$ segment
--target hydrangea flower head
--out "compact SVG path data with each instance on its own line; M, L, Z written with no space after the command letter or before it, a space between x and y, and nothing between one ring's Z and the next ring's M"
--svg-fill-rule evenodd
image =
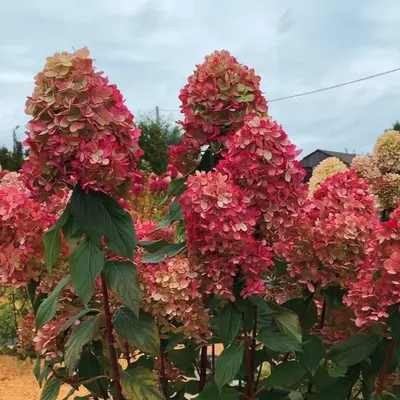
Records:
M185 131L185 136L197 140L201 145L216 140L222 140L227 132L233 131L241 127L245 116L253 113L266 114L268 109L267 103L260 90L260 77L255 74L254 70L242 65L227 50L217 51L206 57L204 62L196 67L195 73L188 78L188 82L182 90L179 96L181 103L181 111L186 116L182 124Z
M336 157L329 157L320 162L313 171L309 186L310 193L313 193L320 185L324 180L336 173L346 171L348 166Z
M257 116L251 116L245 122L242 128L233 134L226 142L227 150L223 160L219 163L216 169L232 177L235 183L245 190L251 201L252 206L256 207L262 214L261 227L266 237L271 237L293 224L298 215L299 210L307 197L307 186L302 184L306 172L296 158L301 152L290 141L287 135L279 124L269 118L261 118Z
M108 79L94 69L92 60L87 49L82 49L72 53L58 53L48 58L44 70L35 77L35 90L26 103L26 113L32 117L27 126L27 138L25 142L30 148L29 160L25 162L22 168L27 186L35 194L52 194L67 186L71 188L79 183L84 190L97 190L115 193L126 183L133 184L141 177L136 167L138 159L142 152L138 145L140 130L135 127L133 116L124 103L123 98L116 86L109 83Z
M400 132L395 130L389 130L379 136L374 147L373 152L373 156L378 166L379 170L383 173L387 173L389 172L396 173L400 172Z
M369 156L365 155L358 155L353 158L351 165L351 170L354 170L358 176L364 179L371 184L382 175L380 172L375 159Z

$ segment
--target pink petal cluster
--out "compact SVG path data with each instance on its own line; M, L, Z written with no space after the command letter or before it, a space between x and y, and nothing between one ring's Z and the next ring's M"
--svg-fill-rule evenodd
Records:
M0 185L0 282L12 285L16 287L25 286L31 278L36 279L41 272L45 270L44 261L44 248L42 237L45 231L54 224L57 219L57 215L51 212L51 204L40 203L32 198L28 190L22 189L18 186L4 187Z
M172 243L174 239L174 232L173 227L170 227L158 230L154 232L154 229L157 227L158 223L154 221L141 221L140 219L136 219L135 224L134 222L136 234L138 239L142 241L154 241L163 239L170 243Z
M365 326L369 326L377 322L383 322L383 319L389 316L387 308L400 302L400 208L397 208L392 215L390 220L386 222L382 222L372 237L368 250L368 257L363 268L359 274L359 279L351 284L349 292L343 302L353 309L356 317L356 325L360 327Z
M242 128L233 134L225 143L227 150L223 160L219 163L216 169L231 176L234 182L245 190L251 201L252 206L260 210L262 217L259 222L261 230L266 238L272 239L294 224L298 217L298 213L307 198L307 186L302 184L306 172L296 158L301 152L290 141L287 135L278 123L267 117L249 116Z
M24 188L24 184L19 173L17 172L8 171L4 170L0 175L0 186L3 187L17 187L21 190L25 189Z
M200 281L199 268L189 262L189 259L183 255L179 255L173 258L167 259L163 262L156 264L151 264L139 263L137 265L144 291L144 309L152 314L157 320L158 324L162 326L162 332L181 332L188 338L193 338L197 341L200 342L208 336L209 328L208 310L204 309L203 297L200 290Z
M260 77L255 74L254 70L240 64L227 50L217 51L206 57L203 64L197 65L194 74L188 78L188 82L179 95L181 102L181 112L185 115L185 119L182 123L185 133L185 137L192 138L201 145L213 141L223 140L226 133L240 128L246 115L254 113L266 114L268 109L267 103L260 90Z
M58 337L64 324L72 316L70 315L64 314L49 322L42 327L36 334L33 340L35 344L34 350L40 353L48 361L56 358L63 355L58 345ZM81 322L78 319L73 325L77 325Z
M314 194L312 199L304 208L295 225L287 233L281 242L275 246L275 250L285 259L289 262L289 272L291 276L300 278L300 282L307 284L310 290L314 291L314 283L322 286L335 285L345 286L356 279L358 271L363 267L365 261L370 238L378 223L377 213L373 196L370 191L368 185L364 180L357 177L353 171L347 171L342 173L338 173L326 179Z
M138 158L143 152L138 146L140 130L135 127L132 114L124 104L123 97L115 85L111 85L101 72L95 72L88 50L84 48L73 53L58 53L48 58L44 70L36 76L34 93L26 101L26 113L33 117L27 127L27 138L25 142L30 148L29 160L22 166L27 186L36 194L52 194L65 187L72 187L79 183L84 190L97 190L115 193L119 191L123 184L133 184L141 177L136 167Z
M240 272L244 281L243 297L249 294L263 293L265 289L262 277L272 264L271 252L265 241L255 239L256 224L261 212L251 206L251 198L237 185L230 180L228 175L217 172L197 172L189 177L187 183L188 188L180 199L187 230L187 239L189 255L196 264L202 266L202 273L206 286L206 292L233 299L233 285L235 276Z
M169 166L175 167L183 176L191 172L196 168L199 163L200 153L200 145L195 141L187 138L183 138L179 144L170 147L168 151L169 155Z

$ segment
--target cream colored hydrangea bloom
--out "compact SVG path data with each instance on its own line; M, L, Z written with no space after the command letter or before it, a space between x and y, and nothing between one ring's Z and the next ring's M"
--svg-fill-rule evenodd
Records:
M309 190L312 194L320 185L324 180L338 172L343 172L348 169L345 163L335 157L329 157L324 160L319 164L316 167L313 171L313 173L309 183Z
M358 155L353 158L350 169L355 171L359 177L364 178L368 183L372 184L375 180L381 176L379 169L376 162L372 157L365 155Z
M396 208L398 203L400 199L400 174L388 173L377 179L373 187L374 194L376 195L377 201L377 207L379 211L388 210Z
M374 147L373 156L377 163L378 167L382 173L386 173L391 172L395 173L400 172L400 131L390 130L379 136Z

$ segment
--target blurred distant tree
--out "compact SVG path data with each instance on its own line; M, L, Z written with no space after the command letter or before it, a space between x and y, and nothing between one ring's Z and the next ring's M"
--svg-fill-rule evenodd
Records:
M151 171L159 175L166 171L168 163L168 156L167 151L169 146L177 144L182 136L180 128L177 126L173 126L168 122L161 119L157 121L150 118L145 118L140 121L138 125L142 132L139 142L140 147L144 150L145 154L141 159L141 163L145 162L146 167L150 167Z
M393 124L392 129L395 130L400 131L400 121L397 121Z
M20 128L17 125L13 130L12 134L13 138L13 147L11 151L5 146L0 147L0 166L5 170L15 171L19 171L22 165L24 158L27 154L27 152L24 153L22 142L17 139L17 130Z

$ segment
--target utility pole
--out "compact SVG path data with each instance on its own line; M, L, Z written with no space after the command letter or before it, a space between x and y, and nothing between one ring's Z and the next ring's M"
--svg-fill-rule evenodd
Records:
M156 121L158 125L160 122L160 111L159 106L156 106L156 110L155 108L156 114Z

